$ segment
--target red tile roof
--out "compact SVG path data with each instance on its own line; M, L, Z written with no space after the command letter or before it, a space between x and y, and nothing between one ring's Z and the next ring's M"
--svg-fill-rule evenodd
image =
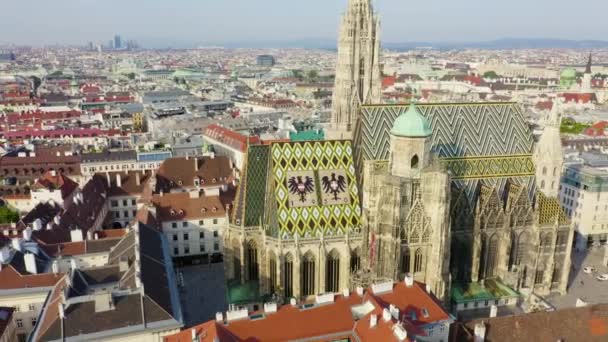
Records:
M3 265L0 271L0 289L4 290L9 289L31 288L44 287L49 287L53 286L61 279L62 275L60 274L45 273L32 275L22 275L15 270L12 266L7 264L8 265Z
M251 145L260 144L260 139L256 136L246 136L231 130L223 127L216 124L212 124L206 128L203 134L208 137L218 141L242 152L246 150L248 142Z
M436 298L425 291L423 284L417 283L408 288L404 283L396 283L390 292L375 294L369 290L361 296L354 292L347 297L336 295L333 303L324 304L307 307L284 305L280 307L276 313L264 313L260 319L247 318L226 323L212 321L193 327L199 336L203 331L205 338L201 341L211 341L222 334L221 341L281 341L294 340L333 341L340 338L363 341L396 341L397 339L393 331L400 323L392 317L386 322L382 317L382 312L392 304L400 310L400 319L403 323L402 327L410 334L425 335L421 327L429 323L450 320L448 313L439 305ZM177 342L192 341L192 329L187 329L177 334L165 337L165 342ZM373 309L358 320L352 312L353 307L363 304L371 305ZM372 314L377 316L377 325L371 328L370 323ZM417 320L412 322L409 315L412 310L417 311ZM428 310L428 317L423 317L422 308Z

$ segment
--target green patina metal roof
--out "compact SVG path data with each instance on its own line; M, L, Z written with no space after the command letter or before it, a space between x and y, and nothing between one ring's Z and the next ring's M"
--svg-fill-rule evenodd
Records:
M451 291L451 297L454 302L459 303L490 300L495 300L505 298L519 297L520 295L518 292L512 289L497 279L486 279L483 286L479 283L457 284L453 284Z
M307 131L291 132L290 135L290 140L294 142L299 141L321 141L325 139L325 135L323 130L305 130Z
M257 302L261 300L259 289L259 283L256 281L251 281L243 283L237 280L230 280L227 284L227 299L229 304L243 304Z
M407 110L396 119L390 134L403 137L428 137L432 135L432 130L428 120L417 110L414 102L412 102Z

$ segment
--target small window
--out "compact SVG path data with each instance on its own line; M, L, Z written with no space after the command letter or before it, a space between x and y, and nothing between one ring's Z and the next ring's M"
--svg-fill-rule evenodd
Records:
M189 247L185 247L184 250L184 254L189 254L190 252Z
M123 200L123 206L127 206L128 204L127 200L125 200L127 199Z
M175 222L172 223L172 228L177 228L177 223Z
M136 201L137 200L133 199L131 201L132 206L135 206L136 205Z
M214 225L218 224L218 219L213 219L213 223Z
M16 319L16 321L15 321L18 328L23 328L23 320L21 319Z
M176 246L174 249L174 255L178 255L179 254L179 250Z
M185 240L189 240L189 234L188 233L184 233L183 235L183 239Z
M200 246L200 252L203 253L205 252L205 246L206 245L202 244Z
M219 243L215 242L214 245L214 251L219 251Z
M218 231L213 231L213 237L217 238L218 236Z
M206 238L205 237L205 236L204 232L200 232L199 234L199 238L202 239Z
M182 225L182 227L187 227L188 226L188 222L183 222Z
M37 322L37 318L36 317L32 317L34 318L31 318L31 321L32 327L35 327Z
M418 169L419 165L419 157L416 155L414 155L411 160L411 168L414 169Z
M178 241L178 235L177 234L173 234L173 241Z
M34 304L29 304L28 307L29 311L35 311L35 309L36 309Z
M117 207L118 205L118 201L114 200L112 200L111 203L112 207Z

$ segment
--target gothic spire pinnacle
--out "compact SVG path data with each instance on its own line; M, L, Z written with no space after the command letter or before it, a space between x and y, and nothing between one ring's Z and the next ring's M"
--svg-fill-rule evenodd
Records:
M591 69L592 65L592 54L590 51L589 55L588 60L586 67L585 73L590 74L592 73Z

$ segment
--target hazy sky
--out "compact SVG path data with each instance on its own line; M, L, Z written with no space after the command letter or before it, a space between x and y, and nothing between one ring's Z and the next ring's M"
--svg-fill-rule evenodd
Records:
M172 42L176 44L215 43L245 41L293 40L311 38L335 39L340 17L348 0L0 0L0 43L41 44L65 43L83 44L89 41L106 42L117 32L124 37L144 42ZM428 41L470 41L489 40L506 37L529 37L608 40L608 0L375 0L376 7L382 18L382 40L389 42Z

